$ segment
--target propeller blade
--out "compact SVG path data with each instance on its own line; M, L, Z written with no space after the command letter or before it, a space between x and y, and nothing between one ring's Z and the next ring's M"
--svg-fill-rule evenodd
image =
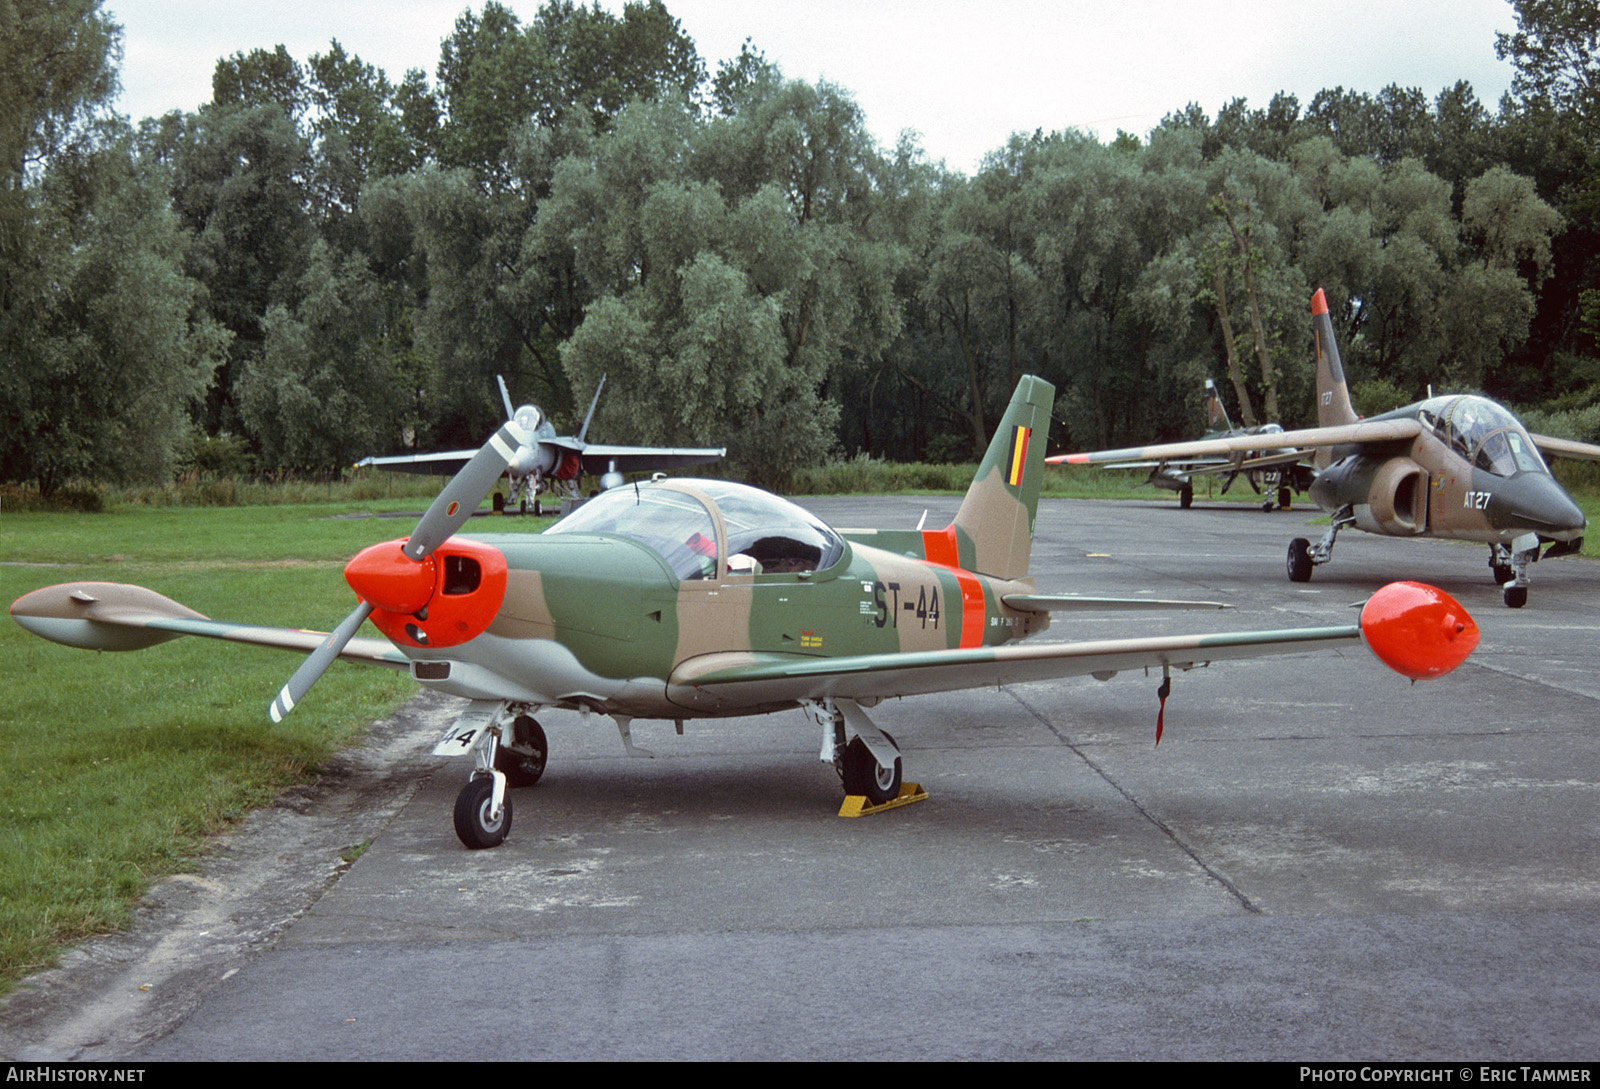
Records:
M513 420L501 426L480 451L452 479L434 501L400 551L418 564L458 530L493 488L500 475L515 458L519 447L527 440L527 432ZM375 607L364 599L296 670L270 707L270 718L280 723L339 655Z
M332 663L372 611L373 606L363 600L340 624L306 659L291 677L272 704L269 714L273 723L281 722Z
M497 480L516 457L519 447L528 440L528 433L513 420L503 425L446 486L424 515L401 550L410 558L419 562L457 531L494 487Z

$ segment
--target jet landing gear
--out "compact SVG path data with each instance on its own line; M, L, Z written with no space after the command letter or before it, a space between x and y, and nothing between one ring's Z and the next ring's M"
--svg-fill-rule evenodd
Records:
M1492 544L1489 561L1496 583L1502 585L1504 602L1509 608L1522 608L1526 603L1530 581L1527 574L1527 565L1539 558L1537 537L1530 534L1513 541L1513 546L1522 545L1531 540L1531 545L1514 550L1498 543Z
M1287 558L1287 573L1290 582L1303 583L1309 581L1314 566L1328 562L1339 530L1355 523L1354 515L1351 506L1345 506L1334 515L1328 532L1313 546L1306 538L1296 538L1290 542Z

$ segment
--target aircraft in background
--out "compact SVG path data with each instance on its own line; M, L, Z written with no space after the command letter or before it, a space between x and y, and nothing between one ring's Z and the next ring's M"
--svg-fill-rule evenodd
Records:
M1225 495L1241 473L1256 493L1266 495L1261 509L1268 513L1276 507L1289 509L1294 491L1305 491L1314 477L1300 449L1265 449L1253 454L1238 453L1228 456L1216 456L1135 460L1103 465L1107 469L1150 469L1147 484L1179 493L1180 508L1189 509L1193 501L1193 478L1200 476L1226 476L1220 492ZM1234 428L1212 379L1205 381L1208 431L1201 441L1230 437L1283 434L1283 428L1274 422L1250 428Z
M1522 607L1527 601L1528 564L1543 558L1579 553L1587 518L1551 475L1540 453L1600 461L1600 447L1530 433L1505 407L1477 394L1440 395L1363 421L1354 412L1322 289L1312 297L1319 427L1284 432L1052 457L1050 463L1093 464L1126 460L1248 455L1260 450L1290 448L1313 455L1317 475L1308 494L1332 519L1328 532L1316 543L1295 537L1288 549L1287 572L1291 582L1308 582L1315 566L1329 561L1338 531L1350 526L1379 535L1478 541L1490 547L1489 565L1509 607Z
M655 471L715 463L726 455L726 448L641 447L592 444L584 440L606 378L602 378L577 436L559 436L536 404L527 404L514 408L503 377L496 376L508 419L516 422L527 437L505 469L509 484L506 495L494 494L494 508L497 512L514 503L525 512L531 500L535 514L542 513L541 493L560 486L568 498L581 498L576 482L583 472L598 478L602 490L624 483L624 474ZM357 466L441 476L459 472L479 451L463 450L423 454L364 458Z
M904 782L898 745L866 712L885 698L1085 675L1105 680L1125 669L1160 669L1163 710L1172 671L1230 659L1367 645L1390 667L1415 680L1444 674L1465 659L1479 640L1472 618L1443 592L1411 582L1384 587L1367 602L1356 625L1012 645L1049 627L1052 611L1215 605L1039 594L1028 572L1054 387L1028 376L1020 384L952 524L937 530L837 531L793 503L746 485L703 480L658 480L607 490L543 534L454 535L529 438L515 419L504 425L439 495L408 538L372 545L349 562L344 574L359 603L331 635L214 622L148 589L107 583L77 583L39 589L14 601L10 611L20 625L49 640L92 650L135 650L187 634L311 652L271 705L274 722L290 712L337 657L407 670L419 684L471 701L434 752L472 755L476 769L453 806L456 833L472 849L502 843L513 817L506 788L531 785L542 775L549 746L534 714L551 707L609 716L632 755L631 720L742 716L798 708L821 730L821 758L837 767L847 793L879 805L898 799ZM387 639L354 637L368 617Z

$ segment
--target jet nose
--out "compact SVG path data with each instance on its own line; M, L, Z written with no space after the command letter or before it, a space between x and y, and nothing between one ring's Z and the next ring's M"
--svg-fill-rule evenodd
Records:
M1566 491L1550 476L1543 473L1525 473L1496 482L1493 488L1487 513L1491 524L1495 529L1533 531L1551 540L1569 540L1582 535L1587 523L1584 513Z

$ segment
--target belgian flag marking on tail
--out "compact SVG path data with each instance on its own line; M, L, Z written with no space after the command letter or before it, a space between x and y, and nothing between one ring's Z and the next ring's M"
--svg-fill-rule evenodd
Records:
M1021 486L1026 465L1027 453L1032 428L1017 425L1013 437L1008 480L1009 485L1015 487Z

